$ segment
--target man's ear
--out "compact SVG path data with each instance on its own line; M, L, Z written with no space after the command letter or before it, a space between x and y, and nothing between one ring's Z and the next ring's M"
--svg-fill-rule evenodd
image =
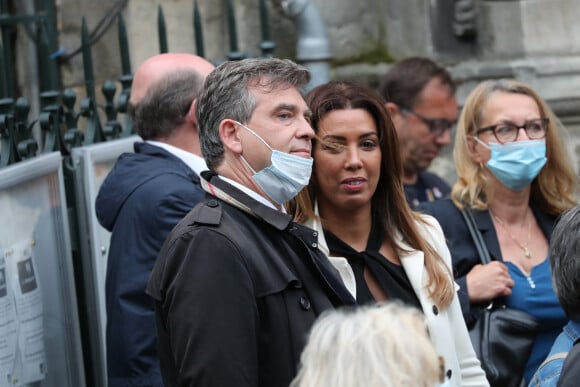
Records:
M385 105L385 107L391 118L396 114L400 114L400 111L398 107L395 103L391 102L386 102Z
M197 118L195 112L197 100L195 99L194 99L191 104L189 109L185 117L187 121L191 123L193 127L197 128Z
M242 154L242 148L241 141L238 135L239 133L236 122L230 119L225 119L220 122L219 128L219 135L222 142L224 146L224 148L235 154Z
M395 129L399 128L404 117L398 105L392 102L385 102L385 107L395 127Z

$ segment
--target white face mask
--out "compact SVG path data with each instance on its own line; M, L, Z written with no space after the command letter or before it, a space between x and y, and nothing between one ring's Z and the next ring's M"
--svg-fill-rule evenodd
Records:
M296 196L309 182L312 169L313 159L296 156L291 154L272 149L262 138L251 129L237 121L236 123L247 130L262 142L271 150L270 165L257 173L241 155L242 160L253 173L253 179L266 195L275 202L280 205Z

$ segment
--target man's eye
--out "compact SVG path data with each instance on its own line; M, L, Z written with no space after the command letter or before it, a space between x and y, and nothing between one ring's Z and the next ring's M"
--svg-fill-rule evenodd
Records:
M433 126L437 131L442 132L453 127L454 123L445 119L440 120L436 121L435 121Z

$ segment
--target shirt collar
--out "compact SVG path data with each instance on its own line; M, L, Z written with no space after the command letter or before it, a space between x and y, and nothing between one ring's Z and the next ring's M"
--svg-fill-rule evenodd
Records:
M149 140L144 142L157 146L167 151L177 157L193 170L198 176L201 172L208 169L206 164L203 158L197 155L174 146L164 142L154 141Z
M219 178L232 185L260 203L265 205L276 210L278 210L271 202L264 197L260 195L254 191L243 185L238 182L226 177L222 176L223 175L218 175ZM281 213L286 213L285 207L282 205L280 209Z

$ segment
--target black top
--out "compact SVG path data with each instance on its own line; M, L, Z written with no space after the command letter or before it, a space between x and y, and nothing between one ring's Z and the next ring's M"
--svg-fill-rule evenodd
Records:
M370 291L364 278L364 270L367 266L379 283L382 289L391 300L399 300L422 311L420 302L402 266L391 262L379 252L380 247L384 239L385 233L379 222L373 221L373 223L365 251L358 252L329 231L325 229L324 233L330 252L346 258L351 266L355 275L357 289L356 300L358 304L363 304L376 302Z

